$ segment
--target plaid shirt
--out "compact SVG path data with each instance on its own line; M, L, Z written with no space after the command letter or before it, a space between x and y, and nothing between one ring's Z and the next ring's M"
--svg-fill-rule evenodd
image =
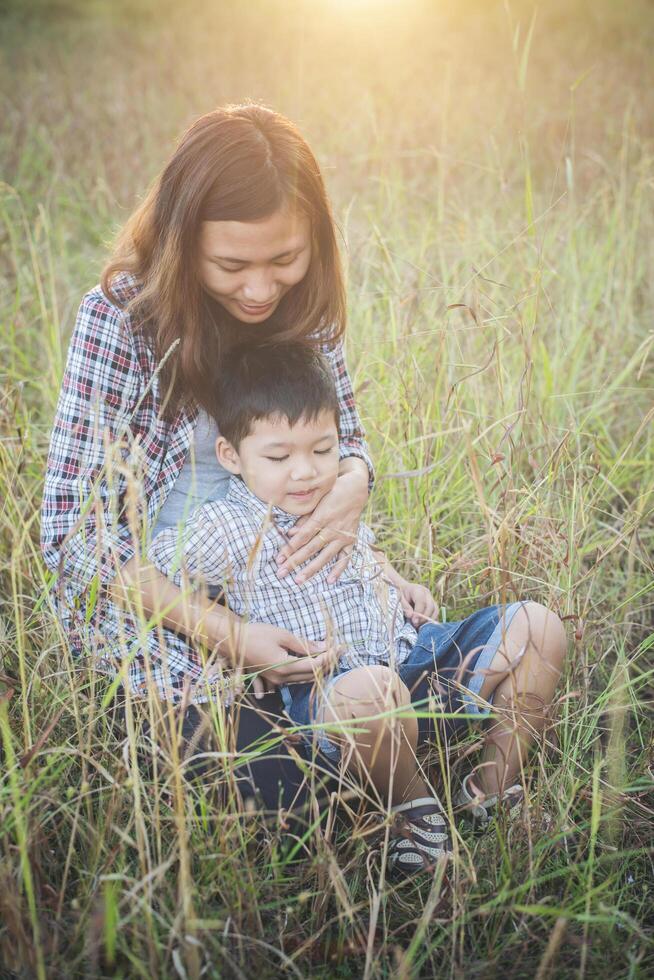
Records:
M109 600L105 587L120 566L139 550L143 529L149 528L184 464L198 414L197 406L182 407L172 421L163 420L156 357L142 332L134 328L127 313L109 301L98 286L83 298L72 336L50 443L41 516L41 546L46 565L52 571L57 612L75 655L90 654L102 669L113 673L126 661L129 685L138 693L152 680L162 697L179 700L187 686L202 683L204 674L201 656L178 634L166 629L139 639L136 625ZM340 404L340 457L359 456L373 473L341 346L331 351L325 350L334 373ZM133 277L124 274L114 283L119 302L127 304L139 288Z
M416 629L403 617L398 590L385 581L370 546L375 538L369 528L360 523L350 562L336 584L326 580L338 559L334 558L306 583L298 585L291 574L280 579L275 555L288 539L287 532L299 519L277 507L267 505L247 488L243 480L231 477L227 497L198 506L181 532L169 527L157 535L149 550L149 559L181 588L186 588L189 581L199 581L215 589L223 589L231 611L252 622L274 624L310 641L325 642L340 649L339 670L379 663L403 663L417 639Z

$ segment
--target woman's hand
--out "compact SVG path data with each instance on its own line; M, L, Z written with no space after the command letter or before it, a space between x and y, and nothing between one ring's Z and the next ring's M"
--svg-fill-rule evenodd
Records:
M406 617L416 629L426 622L438 622L438 607L435 600L427 588L421 585L403 581L402 584L398 584L403 611Z
M242 666L247 673L258 673L253 682L253 691L257 698L283 684L314 682L319 675L330 670L338 659L338 649L327 650L325 645L304 640L285 630L269 624L252 623L240 625L238 641L243 652Z
M328 578L329 583L336 582L348 563L357 531L362 511L368 499L368 473L364 463L357 459L352 461L363 465L342 472L330 492L326 494L311 514L301 518L289 532L290 541L280 551L277 559L280 577L291 574L308 559L314 558L295 579L298 584L304 583L336 556L341 555Z

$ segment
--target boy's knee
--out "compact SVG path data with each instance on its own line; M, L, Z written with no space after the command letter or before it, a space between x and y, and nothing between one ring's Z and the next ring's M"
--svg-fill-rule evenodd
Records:
M510 669L514 676L514 682L521 686L529 685L538 687L548 699L558 683L567 651L567 638L563 624L558 616L547 607L540 603L530 601L522 603L521 607L515 614L507 631L505 645L505 659L509 661Z
M398 674L391 668L384 665L373 665L365 667L355 668L342 675L334 685L329 697L330 706L342 718L369 717L410 704L410 693Z
M542 657L556 669L561 670L567 651L567 637L564 626L559 616L546 606L533 600L523 604L521 612L526 618L530 642Z

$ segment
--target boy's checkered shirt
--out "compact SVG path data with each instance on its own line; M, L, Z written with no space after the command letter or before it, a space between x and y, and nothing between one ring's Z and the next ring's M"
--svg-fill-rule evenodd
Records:
M209 587L223 589L231 611L253 622L273 624L309 641L326 642L340 649L339 669L375 664L401 665L416 642L417 632L403 614L398 591L383 578L380 566L370 546L375 538L369 528L360 523L350 562L337 582L328 584L327 578L336 561L335 557L311 579L299 586L291 574L280 579L276 557L297 517L261 501L238 477L231 477L227 497L196 507L182 533L171 527L159 533L149 549L149 559L182 589L201 580Z

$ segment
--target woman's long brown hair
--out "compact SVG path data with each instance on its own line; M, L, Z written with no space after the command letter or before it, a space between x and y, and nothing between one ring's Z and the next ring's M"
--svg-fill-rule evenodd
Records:
M135 328L147 330L159 359L161 391L165 394L165 416L171 418L181 406L194 401L211 413L213 382L222 354L235 338L265 340L309 339L314 343L335 344L345 330L345 291L333 217L318 164L308 145L291 121L262 105L250 104L217 109L199 118L185 133L173 155L144 200L125 225L101 279L103 291L116 305L122 305L112 286L120 273L131 273L140 288L126 306ZM313 255L306 276L284 296L263 334L260 325L253 332L236 320L204 290L198 273L200 224L204 221L254 221L266 218L283 206L296 208L310 219ZM177 341L173 354L165 357Z

